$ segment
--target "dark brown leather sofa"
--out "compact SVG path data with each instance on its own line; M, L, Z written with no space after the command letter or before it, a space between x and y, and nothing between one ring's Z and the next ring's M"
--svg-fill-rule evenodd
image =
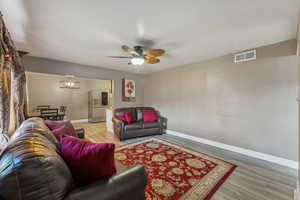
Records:
M107 179L86 186L80 187L76 186L74 182L70 171L63 159L59 154L59 146L55 137L40 118L31 118L22 123L20 127L11 138L8 145L0 156L0 199L3 200L91 200L140 200L145 199L145 188L147 180L147 175L143 166L135 166L122 173L113 176Z
M114 134L119 137L120 140L130 139L131 138L145 136L163 134L165 130L166 126L166 118L160 116L159 112L154 109L155 108L149 107L130 107L126 108L121 108L115 109L113 114L114 116L112 120L113 122ZM146 109L150 109L155 110L159 117L158 116L158 121L152 122L143 122L143 110ZM123 121L117 118L117 116L122 114L125 112L131 112L133 116L134 120L134 123L128 124L127 124Z

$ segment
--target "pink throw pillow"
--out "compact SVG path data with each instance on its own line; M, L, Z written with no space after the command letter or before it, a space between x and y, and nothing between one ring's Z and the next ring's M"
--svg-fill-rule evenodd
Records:
M74 178L80 183L90 183L101 179L107 177L111 176L116 173L114 154L115 145L111 143L93 143L89 141L73 137L67 136L62 138L61 143L61 154L64 159L68 165L72 173Z
M125 115L124 113L116 116L118 119L123 121L126 122Z
M158 120L158 116L156 112L156 111L148 109L144 109L146 110L143 110L143 121L146 122L153 122Z
M134 119L133 121L133 117L132 112L125 112L124 114L126 122L128 123L126 124L130 124L133 123Z
M123 121L127 124L129 124L133 122L134 120L133 121L133 116L131 112L123 112L125 113L116 116L117 118Z

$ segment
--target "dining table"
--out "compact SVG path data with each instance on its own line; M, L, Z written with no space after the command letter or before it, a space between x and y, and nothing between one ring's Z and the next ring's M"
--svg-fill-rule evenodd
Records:
M27 113L27 118L38 117L42 118L46 120L46 119L50 119L57 118L57 120L63 120L65 116L65 113L63 112L59 112L56 114L57 113L53 114L55 113L44 114L42 115L40 110L35 110Z

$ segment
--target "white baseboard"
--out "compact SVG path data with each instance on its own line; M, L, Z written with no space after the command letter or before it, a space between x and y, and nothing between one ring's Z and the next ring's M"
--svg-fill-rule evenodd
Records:
M71 123L81 123L88 122L88 119L82 119L78 120L71 120Z
M180 137L188 139L202 143L220 148L234 152L246 155L252 157L267 161L295 169L298 169L298 162L279 157L251 150L222 143L206 139L201 138L174 131L170 130L167 130L166 133L169 134Z

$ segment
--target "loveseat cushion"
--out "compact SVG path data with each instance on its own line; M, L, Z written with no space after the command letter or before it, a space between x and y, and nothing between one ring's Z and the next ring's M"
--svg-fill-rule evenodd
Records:
M143 128L147 129L148 128L159 128L160 127L160 123L156 121L157 122L144 122L143 124Z
M143 123L141 122L138 122L134 123L125 125L125 129L126 131L131 130L142 129L143 127Z

